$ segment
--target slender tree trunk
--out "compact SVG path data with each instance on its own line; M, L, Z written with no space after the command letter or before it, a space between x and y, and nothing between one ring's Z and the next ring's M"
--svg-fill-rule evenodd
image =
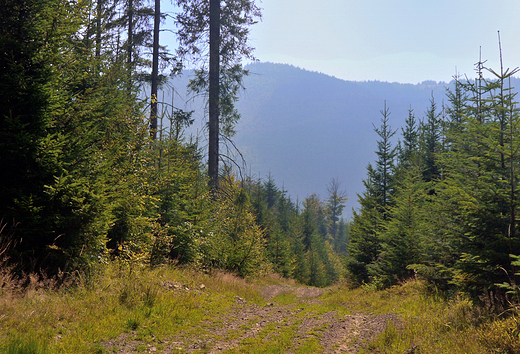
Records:
M509 161L510 167L510 179L511 183L510 196L510 227L509 234L510 240L516 239L516 197L515 192L516 188L515 181L515 160L516 154L513 142L515 141L515 133L514 110L514 106L510 99L509 105L510 111L509 110L510 120L510 157ZM511 88L511 79L509 76L509 88ZM513 253L513 250L509 251Z
M210 184L214 193L218 188L218 171L219 149L219 81L220 67L219 69L220 59L219 51L220 43L220 0L210 0L210 52L209 75L209 144L208 167L208 172L210 179Z
M159 42L160 8L160 0L155 0L155 7L154 28L153 51L152 76L151 99L150 122L150 133L153 140L156 140L157 136L157 103L158 81L158 72L159 50Z
M101 22L102 14L102 0L97 0L96 9L96 24L95 55L95 59L99 59L101 55L101 33L102 31L101 26L102 20Z
M506 128L506 114L505 109L504 86L504 80L503 67L501 66L500 89L500 110L499 114L500 126L500 136L499 140L500 148L500 158L502 170L505 171L506 167L505 157L504 150L505 143L504 139Z
M132 63L133 59L133 34L134 30L133 17L134 11L133 4L133 0L128 0L127 5L128 22L127 31L127 46L126 50L127 54L126 58L127 78L127 91L129 95L131 95L132 89L132 85L133 67Z
M509 235L510 239L516 239L516 214L515 205L516 201L515 190L516 187L514 177L515 172L514 165L514 159L513 152L511 152L510 161L510 174L511 178L510 199L510 224Z
M92 21L93 11L92 13L93 4L92 0L90 0L89 5L88 3L89 8L88 15L87 25L85 33L85 38L84 36L83 42L87 50L90 51L91 49L91 28L93 20Z
M127 53L127 64L131 64L132 62L133 46L133 15L134 11L133 6L133 0L128 0L128 35L127 42L128 40Z

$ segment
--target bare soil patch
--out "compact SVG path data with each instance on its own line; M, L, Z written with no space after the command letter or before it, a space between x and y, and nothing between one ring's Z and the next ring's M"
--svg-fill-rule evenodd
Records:
M267 301L268 301L280 295L285 294L294 294L300 299L315 299L321 295L326 292L326 289L313 287L294 286L286 285L269 285L262 288L262 297Z

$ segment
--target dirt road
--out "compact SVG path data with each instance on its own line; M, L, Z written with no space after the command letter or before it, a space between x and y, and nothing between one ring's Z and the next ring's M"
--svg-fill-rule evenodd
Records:
M237 297L236 306L220 323L216 323L214 327L208 325L209 333L202 338L193 339L192 344L187 346L191 352L209 347L209 353L219 353L234 348L238 348L240 343L246 339L257 335L269 327L275 327L271 335L281 330L285 327L297 326L296 335L293 339L295 349L311 337L317 337L325 353L355 353L365 341L382 331L389 320L397 321L397 316L392 314L378 315L357 314L340 316L334 311L317 314L306 314L301 316L306 306L300 306L319 302L318 297L324 293L324 289L308 287L297 287L285 285L270 285L262 288L262 296L268 302L266 306L260 306L248 303L244 300ZM295 295L295 302L288 305L281 305L274 301L270 301L282 295ZM227 339L230 333L236 333L231 340ZM224 338L215 340L210 338ZM265 340L269 340L268 334Z
M248 352L243 346L247 341L262 338L262 342L268 342L274 338L279 338L282 333L289 333L289 345L285 344L285 353L294 353L293 348L300 348L312 338L318 341L323 353L356 353L367 341L383 331L388 321L399 322L398 317L393 314L378 315L360 314L341 315L336 311L320 311L320 297L326 290L318 288L283 285L270 285L262 287L262 296L267 303L263 306L252 304L237 296L235 304L218 319L201 324L200 335L185 335L181 333L161 342L159 346L148 344L146 348L128 337L109 342L111 348L117 347L119 353L151 352L174 353L203 353Z

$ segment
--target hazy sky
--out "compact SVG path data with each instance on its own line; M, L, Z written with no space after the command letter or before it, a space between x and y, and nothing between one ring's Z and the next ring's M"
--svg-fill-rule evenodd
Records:
M479 48L482 47L482 56L492 68L498 69L499 58L497 30L501 35L504 66L513 68L520 65L520 0L311 0L256 0L263 11L263 20L251 28L251 43L256 49L256 56L261 61L292 64L313 71L317 71L348 80L375 80L408 83L416 83L426 80L449 81L457 69L462 74L474 75L474 65L479 59Z

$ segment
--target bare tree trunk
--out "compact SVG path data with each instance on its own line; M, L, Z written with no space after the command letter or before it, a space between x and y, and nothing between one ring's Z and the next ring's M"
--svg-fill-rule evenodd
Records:
M128 0L127 5L128 20L127 35L127 56L126 60L127 66L127 90L129 95L131 95L132 89L133 65L132 66L134 45L133 44L134 39L133 38L134 31L133 16L134 15L133 0Z
M160 0L155 0L155 7L154 28L153 51L152 77L151 98L150 123L150 133L153 140L156 140L157 136L157 103L158 81L158 72L159 50L159 42L160 8Z
M134 11L133 6L133 0L128 0L128 9L127 7L128 15L128 35L127 42L128 40L127 53L127 64L131 64L132 62L133 46L133 15Z
M96 27L95 48L95 59L99 59L101 55L101 34L102 30L101 27L102 23L101 19L102 15L102 0L97 0L96 11Z
M220 71L219 67L220 61L220 55L219 51L220 43L220 0L210 0L210 52L209 75L209 144L208 167L208 172L210 179L210 184L214 193L218 188L218 172L219 150L219 77Z

